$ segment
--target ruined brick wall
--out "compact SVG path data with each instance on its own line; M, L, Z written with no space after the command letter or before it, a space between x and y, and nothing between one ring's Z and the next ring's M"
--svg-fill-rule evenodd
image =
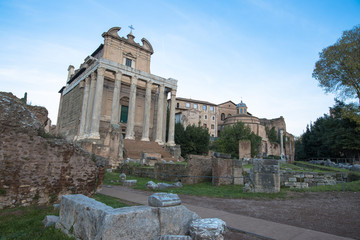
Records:
M239 143L239 159L246 158L251 158L251 141L247 140L240 140Z
M187 162L186 176L199 176L194 178L195 177L183 178L182 181L183 183L190 184L195 184L200 182L204 182L211 181L212 172L212 168L211 157L207 156L197 155L189 155Z
M218 186L224 184L231 184L233 180L232 178L233 174L233 160L231 159L225 159L213 157L212 160L212 173L214 180L213 179L213 184L214 186Z
M12 95L0 92L0 140L0 209L6 206L27 205L34 203L42 204L59 200L62 194L78 193L89 195L93 194L95 190L101 186L104 178L104 166L107 164L105 160L96 157L63 139L49 138L44 137L42 125L32 112L17 99ZM100 163L98 160L104 160Z

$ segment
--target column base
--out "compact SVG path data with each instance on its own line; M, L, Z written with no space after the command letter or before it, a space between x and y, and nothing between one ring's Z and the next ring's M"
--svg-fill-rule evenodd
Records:
M133 136L126 136L125 139L128 140L135 140L135 137Z
M169 142L169 140L166 144L167 146L171 146L171 147L176 145L174 141Z
M90 133L88 136L89 139L100 139L100 135L97 131L96 133Z
M164 142L162 140L156 139L155 142L156 142L160 145L164 145Z
M149 141L151 140L147 137L144 137L140 140L143 141Z

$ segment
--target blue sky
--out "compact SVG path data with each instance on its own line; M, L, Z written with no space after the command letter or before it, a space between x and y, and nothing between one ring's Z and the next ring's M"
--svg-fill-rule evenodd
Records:
M12 92L19 97L28 91L28 100L34 105L41 105L47 108L51 119L55 124L58 108L59 97L58 91L65 83L67 75L67 67L71 64L78 68L85 58L89 55L103 42L102 33L115 26L121 27L119 36L126 36L129 32L128 25L133 25L135 29L133 33L138 43L144 37L149 40L154 49L151 66L151 73L167 78L171 77L178 80L178 89L177 96L209 101L217 104L230 100L237 103L242 100L247 104L249 112L258 117L271 118L284 117L287 125L287 131L299 136L310 122L325 114L334 103L334 94L325 94L311 75L319 52L324 48L335 43L344 30L348 30L360 23L360 1L350 0L291 0L187 1L183 0L131 1L75 1L8 1L0 0L0 91Z

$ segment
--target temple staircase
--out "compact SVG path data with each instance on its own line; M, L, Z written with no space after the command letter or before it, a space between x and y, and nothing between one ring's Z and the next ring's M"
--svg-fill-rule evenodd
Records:
M156 153L161 154L162 159L169 161L171 160L174 161L174 159L170 153L168 152L156 142L148 141L133 140L125 139L124 142L124 158L139 159L142 157L142 152L149 153Z

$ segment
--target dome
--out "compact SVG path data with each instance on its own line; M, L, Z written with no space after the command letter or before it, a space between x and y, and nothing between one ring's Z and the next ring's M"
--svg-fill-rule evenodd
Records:
M246 104L241 101L241 103L237 104L237 108L242 107L247 107Z

